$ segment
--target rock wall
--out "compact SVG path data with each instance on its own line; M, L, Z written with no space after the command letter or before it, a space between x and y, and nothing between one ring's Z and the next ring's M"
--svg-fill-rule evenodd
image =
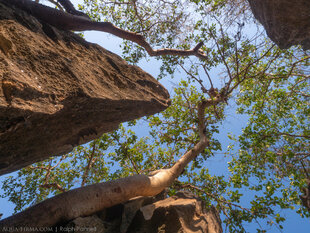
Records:
M84 217L80 217L72 221L66 225L57 227L57 232L72 232L81 233L86 231L92 232L127 233L209 233L222 233L221 221L217 210L213 207L206 209L205 204L198 198L188 192L178 192L175 196L165 199L164 192L155 197L142 198L109 208L95 215Z
M290 47L293 45L301 45L305 49L310 49L310 0L248 0L250 4L253 13L256 18L265 28L268 35L280 48L285 49Z
M74 146L85 143L100 136L105 132L116 129L120 123L162 111L169 106L170 101L168 92L152 77L138 67L129 65L118 56L106 50L95 44L89 43L74 33L60 30L45 23L18 9L6 5L4 0L0 0L0 174L8 173L49 157L70 152Z

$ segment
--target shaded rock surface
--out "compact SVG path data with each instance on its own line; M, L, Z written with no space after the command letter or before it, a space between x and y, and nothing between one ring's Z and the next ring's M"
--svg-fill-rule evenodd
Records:
M138 67L129 65L118 56L106 50L95 44L89 43L74 33L59 30L45 23L18 9L5 5L4 1L0 0L0 174L11 172L51 156L60 155L71 151L74 146L85 143L102 135L102 133L116 129L120 123L159 112L167 108L170 102L168 92L152 77Z
M221 221L215 208L206 209L203 202L192 194L188 192L178 192L175 196L165 199L163 193L159 196L146 198L140 198L122 205L118 205L105 210L95 215L84 217L80 217L72 221L63 227L57 227L58 231L62 229L63 231L74 230L79 233L84 231L95 232L124 233L210 233L222 233Z
M288 48L293 45L302 45L304 49L310 49L310 0L248 0L250 4L253 13L256 18L265 28L268 35L280 48L284 49Z
M310 179L308 179L307 182L308 183L306 188L305 186L302 190L302 192L303 194L299 196L302 202L302 205L308 209L310 212Z

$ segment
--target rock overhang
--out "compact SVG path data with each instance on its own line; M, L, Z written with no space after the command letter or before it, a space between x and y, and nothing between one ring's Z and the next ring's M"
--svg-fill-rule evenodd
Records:
M59 155L70 152L74 146L82 144L99 137L104 133L117 129L118 125L123 122L154 114L166 109L170 103L169 94L165 88L149 74L136 66L130 65L118 56L95 44L87 42L74 33L60 30L36 19L22 10L7 6L0 0L0 136L0 175L8 173L49 157Z

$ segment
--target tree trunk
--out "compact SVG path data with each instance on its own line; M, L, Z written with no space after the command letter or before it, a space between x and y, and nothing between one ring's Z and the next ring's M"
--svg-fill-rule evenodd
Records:
M186 153L172 168L165 170L161 170L153 176L141 175L136 175L104 183L95 184L75 189L61 194L49 199L29 208L22 212L0 221L0 229L5 229L5 227L11 227L15 228L20 227L36 227L36 228L53 226L60 222L65 222L81 216L87 216L104 209L129 200L132 198L139 196L153 196L159 193L165 188L171 185L174 180L183 170L186 165L201 152L208 144L207 140L203 139L191 150Z
M49 199L29 208L22 212L0 221L0 229L7 227L20 227L18 232L22 232L23 227L29 226L38 228L43 227L50 227L55 225L60 222L65 222L81 216L88 216L101 210L129 200L132 198L140 196L153 196L159 193L165 188L171 185L176 178L180 175L188 163L190 162L209 145L209 141L205 134L204 115L204 111L206 107L219 102L222 99L216 99L203 101L198 105L198 128L200 137L200 141L190 150L183 155L170 169L166 169L155 172L153 176L149 176L141 174L128 177L104 183L95 184L75 189L61 194Z

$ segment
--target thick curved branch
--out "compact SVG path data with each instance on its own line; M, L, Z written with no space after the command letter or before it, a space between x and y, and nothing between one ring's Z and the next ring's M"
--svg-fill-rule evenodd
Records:
M57 0L64 8L67 12L73 15L77 15L85 17L90 19L88 15L83 12L76 10L70 0Z
M194 56L198 57L202 59L207 59L207 55L201 51L201 47L203 46L203 42L198 43L194 48L189 50L171 49L166 48L162 49L156 49L154 50L141 34L128 31L122 29L115 26L109 22L95 22L86 17L68 13L57 10L50 7L39 4L30 0L5 0L5 1L18 7L28 12L33 15L37 18L46 22L49 24L61 29L66 30L80 31L93 30L105 32L112 34L116 36L136 43L145 49L150 56L161 56L165 55L184 56ZM71 8L69 7L69 13Z
M64 11L63 6L56 1L58 0L47 0L56 6L56 8L57 6L59 10ZM36 0L36 3L39 3L39 0Z
M104 183L95 184L71 190L44 201L36 205L31 207L20 213L0 221L0 229L4 229L4 227L13 227L20 230L19 232L23 232L22 230L24 226L37 228L44 227L50 227L55 225L60 222L65 222L81 216L88 216L101 210L129 200L135 197L142 196L153 196L159 193L167 187L171 185L174 181L183 171L186 166L209 145L209 141L205 134L204 117L204 111L207 104L207 100L198 105L198 113L199 121L198 125L201 139L192 149L187 152L169 169L160 170L151 176L141 174L120 179Z

